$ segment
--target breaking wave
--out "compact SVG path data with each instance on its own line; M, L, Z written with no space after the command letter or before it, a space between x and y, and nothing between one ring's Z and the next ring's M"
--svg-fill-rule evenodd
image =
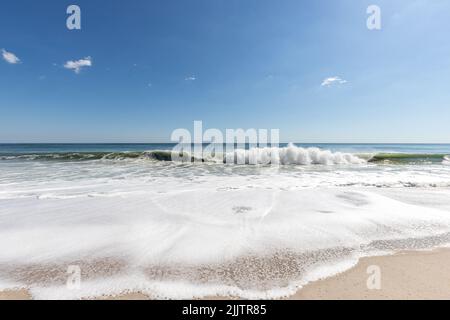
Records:
M450 156L445 156L443 161L442 162L443 165L450 165Z
M328 165L351 164L363 164L367 161L351 153L334 152L327 150L322 150L318 148L303 148L292 145L287 146L289 147L279 148L255 148L247 150L237 150L232 153L228 153L224 156L227 163L248 164L271 164L294 165Z
M292 145L282 148L252 148L248 150L238 149L232 152L223 153L214 151L198 155L188 152L177 152L169 150L161 150L138 152L106 152L84 153L80 152L37 154L6 155L0 156L0 160L58 161L77 161L110 160L145 159L159 161L204 162L216 163L239 164L262 165L266 164L297 165L313 165L362 164L368 161L350 153L334 152L327 150L322 150L318 148L303 148Z
M304 148L291 144L286 147L269 147L265 148L237 149L232 152L219 152L224 148L214 149L210 152L204 152L199 154L185 151L178 152L170 150L160 150L129 152L69 152L24 154L6 154L0 155L0 160L45 161L82 161L105 160L119 161L124 160L138 160L171 161L187 163L194 162L258 165L278 164L283 165L341 165L374 163L375 164L437 164L450 165L450 156L443 154L419 154L395 153L358 154L335 152L314 147Z

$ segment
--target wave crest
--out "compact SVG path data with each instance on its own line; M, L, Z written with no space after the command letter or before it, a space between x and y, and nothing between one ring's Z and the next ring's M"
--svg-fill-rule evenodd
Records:
M366 163L366 161L350 153L334 152L327 150L322 150L318 148L302 148L291 144L287 147L281 148L254 148L247 150L237 150L232 153L227 153L225 157L226 159L226 163L245 164L270 164L293 165L328 165L351 164L361 164Z
M62 153L34 154L6 155L0 156L0 160L44 161L82 161L105 160L114 160L114 161L138 159L142 160L165 161L188 162L202 162L215 163L261 165L269 164L292 165L327 165L350 164L362 164L368 161L349 153L334 152L317 148L302 148L291 144L286 147L279 148L275 147L243 149L238 149L231 152L204 152L199 155L184 151L180 153L170 150L158 150L138 152L94 152L86 153L78 152Z
M342 165L371 163L398 164L435 164L450 165L450 156L443 154L417 154L395 153L361 154L356 154L340 152L335 152L314 147L304 148L290 144L285 147L276 147L237 149L231 152L223 152L223 148L218 148L207 151L206 149L198 154L186 151L179 152L170 150L159 150L128 152L69 152L25 154L6 154L0 155L0 160L41 161L91 161L95 160L102 161L109 160L113 161L134 160L170 161L187 163L192 162L222 163L244 165L266 165L270 164L281 165Z
M449 157L448 155L444 157L444 159L442 163L444 165L449 165L450 167L450 155Z

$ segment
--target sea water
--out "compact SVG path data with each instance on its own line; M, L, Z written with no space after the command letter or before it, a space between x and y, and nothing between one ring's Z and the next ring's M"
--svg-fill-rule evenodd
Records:
M0 289L27 288L35 298L82 298L136 291L147 293L156 298L188 298L216 295L249 298L276 298L289 295L306 283L348 269L361 257L413 249L430 249L450 244L450 145L372 144L291 144L278 147L236 151L232 159L244 159L244 165L206 159L201 163L167 161L172 144L0 144ZM69 265L79 267L82 284L75 290L67 286ZM275 164L263 165L265 158L277 154ZM246 161L252 154L262 160L253 166Z

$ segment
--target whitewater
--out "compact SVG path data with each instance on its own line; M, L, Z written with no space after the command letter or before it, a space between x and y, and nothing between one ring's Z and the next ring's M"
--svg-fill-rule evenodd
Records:
M201 158L200 163L192 163L190 153L184 163L170 162L168 149L158 145L148 151L148 146L122 146L111 149L107 146L47 146L41 150L38 146L0 147L0 289L25 288L37 299L80 299L138 291L160 299L192 298L218 295L248 298L279 298L291 295L308 282L341 272L355 265L360 257L393 253L403 250L425 250L449 245L450 241L450 185L449 146L420 146L405 153L406 146L305 146L288 145L278 148L255 148ZM75 290L67 288L68 266L78 266L81 271L81 287ZM227 157L234 160L224 164Z

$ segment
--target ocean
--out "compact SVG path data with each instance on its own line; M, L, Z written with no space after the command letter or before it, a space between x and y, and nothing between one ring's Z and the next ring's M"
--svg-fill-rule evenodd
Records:
M305 283L349 269L362 257L414 249L425 250L449 245L450 238L450 144L284 144L277 148L244 149L191 163L191 157L180 163L168 161L173 144L0 144L0 289L25 287L36 298L81 298L135 291L147 293L156 298L189 298L219 295L247 298L280 298L292 294ZM82 286L74 290L67 287L68 266L79 266ZM233 161L224 163L227 157Z

